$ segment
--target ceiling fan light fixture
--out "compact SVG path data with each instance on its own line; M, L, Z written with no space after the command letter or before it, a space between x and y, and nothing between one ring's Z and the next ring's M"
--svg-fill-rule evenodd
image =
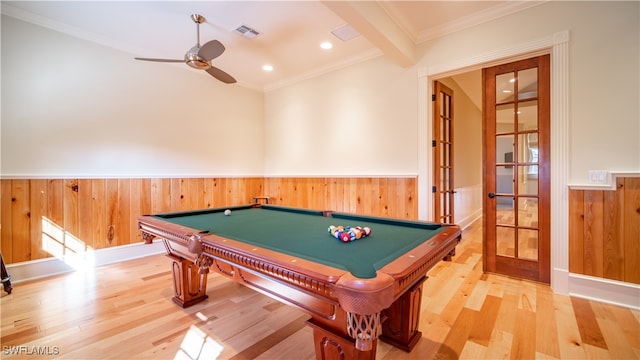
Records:
M190 66L196 69L201 69L205 70L211 67L210 63L201 57L196 54L190 53L185 56L185 62Z

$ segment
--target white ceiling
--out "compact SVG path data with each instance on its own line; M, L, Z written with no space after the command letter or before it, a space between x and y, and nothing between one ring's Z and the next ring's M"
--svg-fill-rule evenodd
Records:
M234 76L242 86L262 90L273 88L383 54L403 68L415 64L415 47L421 42L525 9L544 1L270 1L1 1L2 13L10 16L121 50L140 57L182 59L184 55L196 42L196 26L189 16L195 13L205 16L206 20L200 27L201 44L216 38L225 45L226 51L213 61L213 65ZM344 42L335 37L330 31L348 25L362 34L354 39ZM261 33L254 40L243 37L232 31L240 25L247 25ZM189 71L199 71L182 64L145 63L146 66L180 66ZM334 45L332 50L322 50L319 45L324 41L331 41ZM271 72L263 72L263 64L271 64L275 69Z

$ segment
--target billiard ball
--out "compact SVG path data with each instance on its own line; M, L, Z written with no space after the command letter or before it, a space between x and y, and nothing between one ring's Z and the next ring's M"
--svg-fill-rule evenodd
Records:
M229 216L231 214L231 210L227 209L224 211L224 215Z

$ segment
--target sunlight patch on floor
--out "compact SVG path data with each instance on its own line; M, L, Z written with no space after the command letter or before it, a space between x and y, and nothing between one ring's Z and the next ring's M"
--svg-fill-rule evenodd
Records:
M192 325L186 334L174 359L175 360L182 360L217 359L220 355L224 347L219 343L210 337L200 329L194 325Z

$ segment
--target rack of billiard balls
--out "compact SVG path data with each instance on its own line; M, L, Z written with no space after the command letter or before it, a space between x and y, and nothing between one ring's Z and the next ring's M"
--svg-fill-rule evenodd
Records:
M356 227L348 226L337 226L331 225L328 229L328 233L332 236L338 239L343 242L349 242L357 240L365 237L371 235L371 228L364 226L366 227L354 226Z

